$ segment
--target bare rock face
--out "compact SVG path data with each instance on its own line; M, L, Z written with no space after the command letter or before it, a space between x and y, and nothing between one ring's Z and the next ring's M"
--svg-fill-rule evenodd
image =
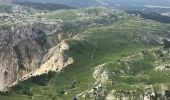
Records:
M103 64L98 66L95 68L94 74L93 72L93 77L96 81L98 83L104 83L109 82L109 75L107 70L108 69L103 67L107 64Z
M47 53L45 55L40 62L40 64L38 68L34 68L28 72L27 72L21 77L17 80L11 84L8 85L8 89L9 88L25 80L34 76L41 75L45 73L48 73L50 71L56 72L60 72L64 67L68 66L68 65L73 63L73 58L66 55L65 52L65 51L69 49L69 45L67 44L65 40L64 40L56 46L51 48L52 49L49 49Z
M65 41L63 41L56 46L50 49L48 53L46 54L42 60L40 67L40 68L34 71L33 76L40 75L44 73L48 73L48 71L59 71L64 67L68 65L73 63L73 58L69 57L65 54L65 51L69 49L69 47Z
M41 24L24 25L4 26L0 26L0 77L0 91L2 91L6 90L9 85L16 81L21 79L22 78L26 75L42 66L48 65L49 62L50 66L54 66L56 65L51 65L51 61L54 60L59 67L64 66L63 64L66 59L70 59L66 57L61 57L63 52L64 47L65 48L67 49L67 45L64 42L59 45L58 45L61 40L62 39L54 38L51 37L57 37L58 32L61 28L61 24L57 23L49 24L39 23ZM69 62L68 62L66 63L71 63Z

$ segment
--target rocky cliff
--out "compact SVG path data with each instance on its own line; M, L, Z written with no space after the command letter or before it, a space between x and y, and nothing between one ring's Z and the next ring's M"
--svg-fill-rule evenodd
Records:
M56 52L57 57L54 60L60 64L55 66L63 67L64 62L62 62L62 54L63 48L62 48L64 44L60 44L59 46L55 47L57 45L64 39L68 37L67 36L63 37L62 35L63 33L59 34L58 31L61 30L61 25L60 23L50 24L38 23L40 24L32 24L22 25L22 24L10 26L1 26L0 29L0 73L1 71L0 75L0 91L4 90L8 86L12 83L22 78L26 75L35 70L41 66L45 66L47 61L52 58L49 57L53 56ZM54 48L50 50L48 49L52 48L53 46ZM49 69L45 70L48 71L48 70Z

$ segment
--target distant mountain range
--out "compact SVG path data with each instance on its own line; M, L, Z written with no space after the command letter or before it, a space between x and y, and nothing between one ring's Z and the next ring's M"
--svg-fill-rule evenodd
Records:
M51 3L62 4L73 7L82 7L91 6L104 5L109 6L107 5L111 6L115 5L128 6L136 6L151 5L157 5L166 6L170 6L170 0L14 0L17 1L21 1L34 2L47 3Z
M137 6L152 5L166 6L170 6L170 1L168 0L107 0L109 1L113 4L117 5L115 4L122 6L127 6L125 7L130 6Z
M33 2L46 3L51 3L62 4L72 7L84 7L92 5L96 5L97 2L94 0L49 0L51 1L47 0L15 0L18 1L22 1Z
M25 6L28 6L36 9L47 10L53 10L66 9L71 9L74 7L70 7L63 4L60 4L48 3L45 4L36 2L27 2L23 1L25 2L15 2L13 3Z

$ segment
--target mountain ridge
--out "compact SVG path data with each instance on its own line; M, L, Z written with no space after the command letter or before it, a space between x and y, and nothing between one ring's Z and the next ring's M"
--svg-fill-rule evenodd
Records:
M88 0L84 1L80 0L65 0L67 1L63 0L62 1L58 0L54 0L48 1L49 0L44 1L46 0L39 1L41 0L35 1L37 0L27 0L25 1L31 2L36 2L47 3L51 3L49 2L59 4L64 4L68 6L75 7L80 7L95 6L100 6L98 5L106 6L121 5L128 6L132 5L136 6L134 5L138 6L151 5L159 5L170 6L169 2L170 2L169 0L149 0L151 1L145 0L140 1L138 0L127 0L129 1L125 0ZM19 1L23 1L25 0L17 0Z

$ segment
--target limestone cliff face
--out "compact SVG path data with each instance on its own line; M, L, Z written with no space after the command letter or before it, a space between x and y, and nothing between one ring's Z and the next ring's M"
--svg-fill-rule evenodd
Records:
M61 42L56 46L55 46L48 50L48 51L45 55L40 62L39 67L37 68L33 68L31 72L31 70L22 75L22 77L21 77L11 84L8 85L8 89L9 88L17 84L34 76L43 75L41 74L48 73L50 71L56 72L60 72L64 67L68 66L68 65L73 63L73 58L66 55L65 52L65 51L69 49L69 45L67 44L65 40L64 40Z
M18 80L22 78L26 75L42 66L48 65L48 61L51 67L51 63L50 63L52 59L56 61L54 62L61 62L57 60L63 60L62 56L61 58L62 54L63 53L61 49L65 47L60 46L56 46L63 40L59 39L59 33L56 33L61 29L61 25L60 23L46 24L41 23L39 24L25 25L5 26L1 26L0 29L0 80L0 91L2 91L6 89L9 85ZM57 63L61 67L65 65L60 65L60 63ZM64 39L68 37L66 36L61 38ZM57 56L55 56L55 53L57 53ZM46 59L51 59L50 61ZM56 50L60 50L61 51L56 51ZM50 57L53 56L53 58ZM62 59L57 59L60 58Z
M47 73L49 71L59 71L64 67L68 65L73 63L73 58L69 57L65 54L65 51L69 49L69 48L68 44L64 41L63 41L56 46L50 49L47 54L46 54L42 60L40 67L40 68L34 71L33 76L40 75L43 73Z

